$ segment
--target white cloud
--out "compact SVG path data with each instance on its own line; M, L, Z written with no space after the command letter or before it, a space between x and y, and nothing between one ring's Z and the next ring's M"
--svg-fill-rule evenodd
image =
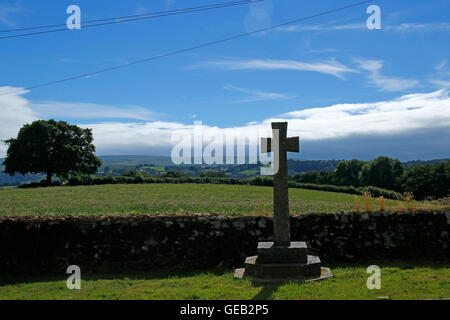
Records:
M0 95L0 156L5 156L7 148L5 144L1 141L16 137L19 130L24 124L31 122L37 119L37 115L32 110L29 105L29 101L25 98L21 96L27 92L25 91L20 94L10 95ZM0 87L0 94L22 88Z
M443 127L450 127L450 99L446 90L440 90L435 92L424 94L409 94L394 100L371 103L338 104L327 107L308 109L290 112L281 116L283 118L290 118L289 122L291 129L297 132L305 140L315 140L339 138L362 135L366 136L377 135L387 135L407 133L412 131Z
M405 95L393 100L365 103L339 104L323 107L299 110L280 115L261 121L248 123L242 126L222 128L205 124L203 130L205 138L220 134L247 136L257 132L262 136L270 135L270 121L289 121L289 136L299 135L303 145L302 153L307 157L313 153L318 158L342 157L346 156L363 157L363 148L376 155L391 153L397 155L402 152L410 159L448 156L450 119L450 99L447 90L441 90L429 93L419 93ZM176 122L151 121L123 122L95 122L79 126L93 128L94 140L98 154L169 154L172 146L177 142L171 141L172 134L193 130L193 125ZM30 108L33 104L20 95L0 96L0 139L15 137L21 125L36 119L36 113ZM4 146L0 146L0 156L4 156L6 150ZM15 88L2 88L7 91ZM353 144L356 139L360 145Z
M240 100L235 101L236 103L251 102L270 100L280 100L291 99L295 97L295 96L288 94L265 92L258 90L254 90L242 88L231 85L225 85L224 88L225 90L232 91L240 92L248 95L248 97Z
M206 62L194 65L192 68L214 68L226 70L283 70L306 71L317 72L332 75L342 79L345 73L354 73L359 71L347 67L339 62L332 60L325 62L314 62L314 63L291 60L282 60L260 59L254 59L250 60L218 60Z
M4 87L0 87L0 94L8 92L17 92L12 94L0 95L0 140L4 140L16 137L19 130L23 125L38 119L48 119L52 118L69 120L72 119L129 119L145 121L151 120L155 120L158 115L144 108L137 106L115 107L96 104L60 102L51 101L34 103L27 100L24 96L28 91L19 91L24 88ZM6 145L0 141L0 158L6 154Z
M248 136L256 132L263 136L270 135L270 121L289 121L289 136L299 135L301 140L310 146L326 144L333 146L348 147L347 139L360 139L368 141L377 138L379 143L387 149L394 144L397 151L411 152L413 159L425 149L424 145L420 146L414 141L409 141L411 136L425 137L427 132L436 131L441 132L432 142L441 142L438 152L446 149L442 143L448 140L442 132L450 128L450 99L447 91L440 90L433 93L405 95L395 100L370 103L339 104L326 107L305 109L291 112L259 122L252 122L240 127L222 128L204 125L203 130L205 137L211 137L218 134L229 134L241 136ZM192 130L193 126L180 123L160 122L147 122L143 123L105 123L84 125L93 129L96 144L100 153L117 153L124 150L140 150L140 153L152 154L151 150L163 150L167 153L174 144L170 139L172 134L184 130ZM334 156L326 149L321 151L323 159ZM379 155L383 150L372 150L372 152ZM397 141L395 137L402 137L403 144ZM358 156L358 149L354 149L355 156Z
M394 77L390 77L383 75L380 71L383 66L383 61L379 60L356 60L360 67L362 69L369 72L368 76L371 84L377 87L383 91L391 91L391 92L407 90L417 86L420 82L414 79L409 79Z

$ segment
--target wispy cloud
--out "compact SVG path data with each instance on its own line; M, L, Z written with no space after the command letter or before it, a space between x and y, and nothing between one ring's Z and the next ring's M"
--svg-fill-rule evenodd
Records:
M134 14L138 15L143 14L145 14L149 12L151 10L149 10L144 6L140 3L138 3L135 10L134 9Z
M200 63L192 66L191 68L212 68L226 70L281 70L304 71L316 72L331 75L340 78L344 78L345 73L354 73L359 71L350 68L340 63L333 59L325 62L307 62L292 60L253 59L252 59L250 60L217 60Z
M361 69L367 71L370 84L379 88L380 90L394 92L407 90L416 87L419 83L419 81L414 79L409 79L394 77L385 76L381 72L383 65L383 61L379 60L363 60L359 59L355 61L359 64Z
M356 24L351 24L329 25L322 24L312 25L294 25L286 27L282 27L276 29L282 31L292 32L315 31L330 31L353 30L360 30L365 29L367 28L365 24L360 23L354 23Z
M430 84L431 83L439 87L444 88L450 88L450 81L438 80L430 80Z
M405 32L421 32L444 31L450 31L450 23L446 22L426 23L411 23L389 24L382 22L382 31ZM362 23L355 23L351 24L327 24L305 25L297 25L285 27L281 27L276 30L280 31L293 32L316 31L338 31L359 30L361 31L368 30L366 24Z
M273 5L272 0L266 0L262 2L252 3L249 4L249 10L247 14L244 19L244 27L247 33L256 30L268 27L272 24L272 17ZM256 36L264 36L267 32L261 32L263 33L256 34Z
M270 100L282 100L295 98L294 95L278 93L269 92L265 92L258 90L254 90L242 88L231 85L226 85L223 87L225 90L238 92L246 94L249 97L234 101L236 103L252 102Z
M175 4L175 0L164 0L165 6L167 7L171 7Z
M12 27L16 26L16 23L14 19L14 16L18 13L22 12L23 10L17 3L15 4L0 4L0 25L4 25L8 27Z
M383 30L384 29L388 31L407 32L420 32L443 31L450 31L450 23L446 22L442 22L438 23L403 23L396 25L389 25L383 26Z
M437 65L436 64L435 70L439 71L443 71L446 67L447 65L447 61L448 60L444 59Z
M328 48L330 49L309 49L309 52L314 53L330 53L334 52L333 53L338 51L339 50L332 48Z
M43 118L50 118L52 117L60 119L123 119L146 120L155 120L159 116L155 113L145 108L138 106L123 106L119 107L115 106L109 106L89 103L67 102L45 101L46 102L32 103L30 106L36 114Z
M448 78L450 75L450 67L448 64L448 63L447 59L443 59L434 67L435 73L433 77L434 78Z

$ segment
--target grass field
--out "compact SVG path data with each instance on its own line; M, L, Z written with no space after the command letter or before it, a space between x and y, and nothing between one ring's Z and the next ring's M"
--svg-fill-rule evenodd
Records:
M115 274L82 274L82 290L69 290L66 286L67 274L51 275L25 278L0 273L0 300L7 299L278 299L376 299L381 296L388 296L393 299L437 299L450 298L450 263L422 262L373 262L381 267L381 290L367 290L366 282L369 275L365 272L370 263L355 265L329 265L335 277L321 282L302 284L291 283L276 287L255 287L247 280L233 280L233 270L215 270L191 272L161 270L157 272ZM10 188L0 189L0 215L53 214L114 214L147 213L171 214L182 213L216 213L224 215L237 214L269 214L272 210L272 187L201 184L136 184L132 185L107 185L26 189ZM290 189L290 207L293 214L309 212L331 212L352 210L354 206L354 195L299 189ZM400 202L388 200L385 205L387 209L407 205ZM369 199L373 209L378 209L378 199ZM415 207L429 205L425 203L409 203Z
M28 189L8 188L0 189L0 215L25 215L29 214L42 215L71 214L75 215L84 214L121 214L140 213L169 214L192 213L215 213L223 215L237 214L254 215L272 213L272 207L273 187L267 187L232 185L196 184L135 184L131 185L98 185L94 186L56 187ZM354 195L301 189L290 189L290 206L292 214L312 212L332 212L353 210L354 206ZM398 201L386 200L386 209L399 207L403 204ZM379 208L377 199L370 199L370 205L375 211ZM428 205L423 203L412 203L417 207Z
M66 286L66 275L48 277L44 279L0 277L0 300L5 299L171 299L322 299L375 299L386 296L392 299L450 299L450 266L431 262L416 263L396 262L379 264L381 271L381 289L369 290L366 285L367 279L370 275L365 272L370 264L354 266L331 266L334 277L323 281L303 284L292 283L276 287L258 287L252 286L249 280L233 280L233 271L187 272L176 273L164 272L128 275L87 275L81 274L81 290L69 290Z

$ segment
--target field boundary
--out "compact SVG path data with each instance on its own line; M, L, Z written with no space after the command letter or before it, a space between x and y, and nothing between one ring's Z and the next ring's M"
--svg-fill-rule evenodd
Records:
M66 185L59 182L54 182L53 186L66 186L94 185L117 184L158 184L162 183L169 184L212 184L235 185L269 186L273 186L273 177L260 176L249 178L224 178L202 177L193 177L189 176L176 178L170 177L161 178L159 177L148 177L138 176L134 177L120 176L116 177L110 176L79 176L70 178ZM289 188L297 188L311 190L352 194L357 195L363 195L367 192L373 197L383 197L387 199L398 200L404 200L405 198L403 194L393 191L371 186L359 187L347 186L327 185L307 183L301 183L291 180L288 183ZM20 185L19 188L27 188L48 187L45 181L37 182Z
M138 270L147 270L177 266L182 269L205 269L217 266L237 267L242 265L245 257L255 254L258 241L272 241L272 218L264 216L238 216L230 217L211 215L170 215L91 216L0 216L0 270L12 272L33 272L63 270L69 265L78 265L84 270ZM369 259L420 259L443 260L450 258L449 240L450 222L450 211L429 211L318 213L303 214L291 217L292 241L307 241L312 253L319 255L324 262L357 261Z

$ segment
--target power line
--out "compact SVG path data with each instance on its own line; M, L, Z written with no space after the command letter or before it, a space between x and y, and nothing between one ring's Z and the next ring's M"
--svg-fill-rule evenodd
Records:
M241 34L218 40L201 44L191 47L174 51L167 53L136 61L125 64L112 67L66 78L55 81L44 83L21 89L4 93L0 93L0 96L9 94L22 92L34 89L52 85L87 77L135 65L179 54L225 42L238 39L258 33L264 32L288 25L300 22L344 10L365 4L375 0L368 0L326 11L306 17L296 19L283 23Z
M174 10L157 12L137 15L102 19L87 21L83 23L82 29L101 26L138 21L145 20L169 16L181 14L197 12L210 10L230 7L264 1L265 0L242 0L239 1L210 5ZM0 30L0 33L4 33L38 29L44 29L64 26L65 28L50 30L3 36L0 39L8 39L29 36L58 32L69 31L65 24L61 24L57 25L53 25L30 27L18 29L6 30ZM110 21L112 22L106 22L95 24L87 24L94 22L100 22L102 21Z
M161 14L170 13L180 11L198 9L219 5L236 3L245 2L259 2L265 0L242 0L239 1L223 3L193 7L189 8L172 10L160 11L148 13L117 17L107 18L102 19L90 20L83 22L83 24L115 20L118 20L145 16ZM36 26L16 29L0 30L0 33L14 32L30 30L41 29L66 26L66 24L56 24L52 25Z

